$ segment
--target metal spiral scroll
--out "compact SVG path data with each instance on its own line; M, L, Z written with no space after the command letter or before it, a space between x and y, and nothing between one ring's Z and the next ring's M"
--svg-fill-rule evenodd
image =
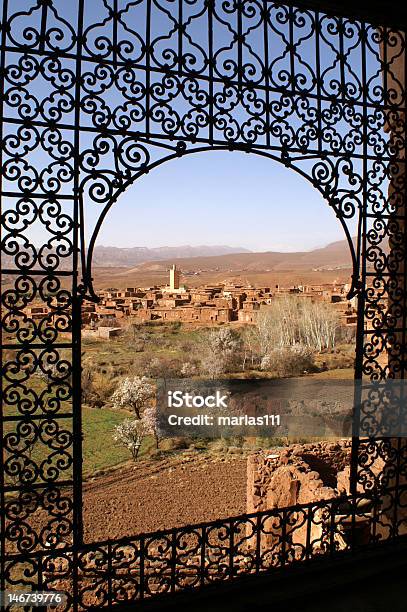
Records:
M2 419L3 453L1 477L3 587L17 585L41 587L54 572L70 594L69 606L84 605L88 588L105 593L100 601L107 606L119 600L122 592L106 589L103 570L98 584L96 569L147 564L153 568L158 554L161 560L151 592L168 590L167 555L183 566L185 550L209 549L216 530L216 548L223 539L229 543L223 562L210 561L193 579L200 584L211 580L212 570L229 577L230 556L240 555L239 546L230 543L240 526L190 528L186 544L175 532L158 543L159 535L130 543L126 549L111 543L91 553L83 548L81 515L80 308L83 297L94 297L91 269L93 247L104 218L124 190L138 178L164 162L202 151L227 150L261 154L298 172L319 191L342 225L353 258L352 294L359 296L356 375L367 379L404 378L406 356L405 237L404 233L405 201L404 147L405 143L404 30L264 0L3 0L1 4L1 71L3 86L1 101L1 272ZM406 472L406 448L403 441L361 440L355 444L354 469L359 485L369 491L394 484L395 478ZM284 561L311 556L288 541ZM137 233L137 214L150 214L144 202L135 202L134 226ZM258 532L268 527L254 518L240 520ZM378 475L374 468L379 458L385 459L389 469ZM402 495L389 495L393 505L405 506ZM91 569L93 579L81 589L80 580ZM249 572L268 563L256 557ZM39 302L45 307L41 314L30 307ZM308 521L310 510L294 514ZM289 518L279 516L286 534ZM366 422L375 417L367 410Z

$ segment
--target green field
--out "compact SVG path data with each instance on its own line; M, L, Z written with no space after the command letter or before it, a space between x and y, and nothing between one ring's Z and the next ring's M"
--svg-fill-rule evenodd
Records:
M83 421L82 419L84 437L83 444L83 475L85 478L97 471L104 470L130 460L130 455L128 450L115 444L112 437L114 426L123 421L130 414L125 414L121 411L113 410L106 408L100 410L91 408L83 407L82 412ZM154 440L150 437L144 439L140 451L139 456L141 457L154 447Z
M82 411L83 451L83 477L86 478L119 465L131 459L129 451L115 443L113 439L114 426L130 416L127 412L108 408L96 409L83 406ZM56 465L60 460L64 466L72 450L71 446L66 447L66 432L70 432L72 422L70 418L58 420L58 431L47 438L52 448L38 437L32 446L28 446L32 436L28 434L24 437L21 420L5 423L5 433L10 437L7 446L13 449L29 469L33 464L40 465L44 462L45 469ZM143 441L139 455L141 458L156 446L152 437L146 437ZM5 477L11 485L16 483L12 477ZM65 470L66 477L70 478L71 468ZM54 456L52 461L47 463L50 453ZM14 441L14 435L18 436ZM17 446L15 440L19 440Z

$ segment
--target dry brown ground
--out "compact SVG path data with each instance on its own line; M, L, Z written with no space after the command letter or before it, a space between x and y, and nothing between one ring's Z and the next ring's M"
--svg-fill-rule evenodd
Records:
M241 455L221 455L202 453L192 453L188 451L176 457L153 461L143 461L134 466L127 467L105 476L98 477L84 485L84 530L85 540L89 542L134 535L141 533L212 520L243 513L246 509L246 459Z
M226 282L233 282L237 284L246 284L250 283L256 286L269 286L273 288L278 284L283 287L291 286L297 284L312 284L342 282L349 282L350 269L343 270L325 270L321 271L305 270L275 270L271 271L261 270L207 271L195 276L183 276L181 282L190 287L196 287ZM94 287L99 290L109 287L115 287L121 289L128 287L146 287L155 285L162 286L168 284L168 272L160 270L142 270L138 271L124 268L109 268L95 267L93 271Z
M284 287L302 284L301 285L340 282L349 282L351 269L343 269L341 270L323 270L319 271L307 270L259 270L207 271L195 276L183 276L180 281L190 287L199 287L218 283L252 284L256 286L268 286L273 289L277 285ZM94 287L96 291L113 287L120 289L128 287L150 287L155 285L164 286L168 283L169 277L167 271L157 270L137 271L123 267L96 267L92 270ZM17 276L5 275L4 280L4 286L8 288L16 282ZM69 290L69 278L61 277L61 287Z

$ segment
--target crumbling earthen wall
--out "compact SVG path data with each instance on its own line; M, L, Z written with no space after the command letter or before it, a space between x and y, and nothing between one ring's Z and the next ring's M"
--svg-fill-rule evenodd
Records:
M259 451L249 456L247 466L247 512L254 512L301 503L306 503L334 497L338 495L338 473L341 492L346 492L346 475L350 461L351 443L347 440L336 442L320 442L301 445L297 444L279 451Z
M247 513L283 508L331 499L349 492L349 484L351 443L347 439L339 442L321 442L302 445L298 444L279 451L260 451L249 456L247 466ZM288 523L284 528L291 544L299 550L306 546L307 538L322 548L324 544L324 538L329 536L329 528L324 518L326 510L316 508L313 512L313 519L309 528L304 513L300 511L291 513ZM273 551L276 556L282 544L282 520L274 517L265 519L260 545L262 551ZM249 545L256 545L255 537L248 534Z

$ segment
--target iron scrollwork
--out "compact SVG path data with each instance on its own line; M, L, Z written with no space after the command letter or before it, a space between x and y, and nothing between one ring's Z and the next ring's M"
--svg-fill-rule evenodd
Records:
M92 283L92 252L102 222L118 198L136 179L164 162L202 151L231 150L265 156L292 169L318 189L341 223L353 258L352 294L359 298L359 330L356 363L357 376L373 380L404 376L406 323L404 207L405 87L399 68L405 61L405 30L267 0L72 0L3 0L1 12L1 65L3 84L1 103L1 222L2 286L1 303L3 464L2 469L2 556L4 584L40 586L40 580L52 586L52 575L71 593L70 606L87 608L86 595L97 583L103 607L120 601L126 588L134 599L176 589L307 559L325 547L326 508L304 508L197 527L165 535L153 534L130 541L83 547L81 525L80 306L85 296L95 299ZM398 473L405 473L405 444L363 440L355 442L357 484L369 491L378 485L374 461L385 458L389 468L378 484L389 488ZM319 542L303 546L292 537L310 522L321 525ZM246 543L260 534L268 539L269 549L249 553ZM387 504L403 506L403 493L388 493ZM137 578L141 562L153 572L142 582ZM285 553L279 548L284 526Z

